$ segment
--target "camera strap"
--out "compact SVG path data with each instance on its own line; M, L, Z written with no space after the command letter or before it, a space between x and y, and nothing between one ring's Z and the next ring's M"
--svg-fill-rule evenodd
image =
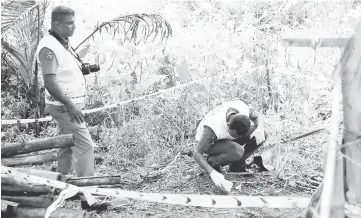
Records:
M68 43L65 42L58 34L53 31L49 30L49 34L53 36L55 38L56 38L59 43L64 46L65 49L69 51L76 60L80 62L81 65L83 65L84 64L80 57L79 56L75 51L73 47ZM77 65L80 69L81 71L81 66Z

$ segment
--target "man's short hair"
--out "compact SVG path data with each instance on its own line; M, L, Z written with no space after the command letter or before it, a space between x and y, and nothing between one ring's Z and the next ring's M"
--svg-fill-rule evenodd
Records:
M52 11L51 17L51 21L52 23L56 21L61 21L64 16L73 15L74 17L75 13L74 10L65 6L56 6Z
M230 120L229 121L230 125L230 129L235 129L238 135L244 135L248 132L251 125L250 118L244 115L237 114L233 116L232 116Z

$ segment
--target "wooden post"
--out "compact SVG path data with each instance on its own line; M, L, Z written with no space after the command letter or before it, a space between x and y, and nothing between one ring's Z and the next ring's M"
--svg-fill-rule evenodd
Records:
M348 56L343 60L344 62L342 79L343 105L344 122L343 143L344 147L343 152L346 171L345 188L345 192L346 200L348 203L361 205L361 22L360 22L352 38L349 43L348 50Z
M28 142L20 143L8 143L1 147L1 156L4 157L10 157L14 155L30 153L32 152L50 149L67 147L74 146L74 142L72 134L68 134L66 135L62 135L54 137L41 139Z

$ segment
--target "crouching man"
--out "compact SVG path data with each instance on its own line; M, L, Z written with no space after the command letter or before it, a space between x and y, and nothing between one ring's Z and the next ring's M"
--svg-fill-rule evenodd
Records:
M210 176L216 186L221 186L224 176L220 173L223 166L229 165L229 172L245 172L245 160L251 156L265 141L267 137L267 133L264 127L264 115L256 111L241 100L236 100L221 104L211 111L202 119L197 128L196 139L198 143L193 152L193 156L195 160ZM261 156L258 161L254 160L262 170L267 171L263 166ZM202 155L207 154L207 159Z

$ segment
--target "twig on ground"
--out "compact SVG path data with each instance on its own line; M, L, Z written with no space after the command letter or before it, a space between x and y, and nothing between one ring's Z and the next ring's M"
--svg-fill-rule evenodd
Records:
M311 188L316 189L317 189L317 187L311 184L308 184L303 182L297 181L293 181L299 185Z
M176 162L174 161L178 161L177 160L180 156L181 152L178 152L176 156L174 158L167 166L157 172L162 173L164 173L169 170L169 168Z

